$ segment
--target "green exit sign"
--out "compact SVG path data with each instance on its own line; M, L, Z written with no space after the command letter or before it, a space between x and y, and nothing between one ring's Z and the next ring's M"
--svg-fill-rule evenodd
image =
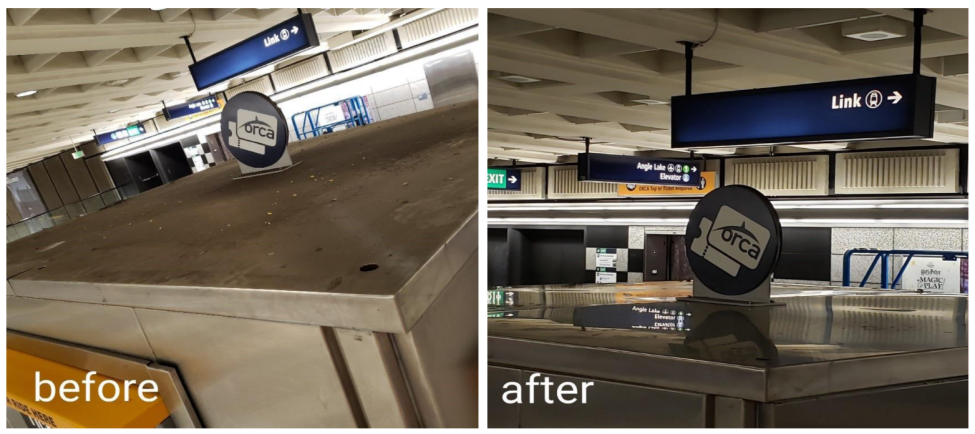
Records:
M488 169L487 179L488 189L501 190L521 190L522 178L520 170L514 169Z
M72 155L74 159L79 159L84 157L84 152L80 150L73 152Z

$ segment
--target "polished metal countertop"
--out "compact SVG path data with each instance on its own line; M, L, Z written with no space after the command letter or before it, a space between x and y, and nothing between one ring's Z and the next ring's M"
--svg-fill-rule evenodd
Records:
M505 289L494 299L503 301L489 309L489 363L738 397L764 402L904 383L967 376L967 296L920 294L903 291L856 290L798 285L773 285L773 298L781 307L741 307L677 300L690 294L690 283L662 282L658 283L511 288Z
M477 101L431 110L288 145L296 166L277 174L234 180L240 174L236 162L229 162L150 191L119 204L8 244L7 295L198 313L390 332L407 331L467 261L477 259ZM360 271L367 264L379 265L374 271Z

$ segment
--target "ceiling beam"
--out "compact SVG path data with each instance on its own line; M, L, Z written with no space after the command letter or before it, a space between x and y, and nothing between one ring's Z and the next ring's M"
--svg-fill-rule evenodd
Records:
M59 53L48 53L44 54L26 55L20 57L26 71L30 74L34 73L50 61L54 59Z
M864 9L757 9L757 21L754 31L762 33L815 26L854 20L861 18L880 16L884 14L878 12Z
M169 22L188 11L188 8L167 8L162 10L158 11L160 18L162 22Z
M21 26L27 23L40 9L38 8L11 8L6 10L15 26Z
M111 9L107 8L99 8L97 9L89 9L91 16L92 22L97 25L102 24L122 9L118 8Z

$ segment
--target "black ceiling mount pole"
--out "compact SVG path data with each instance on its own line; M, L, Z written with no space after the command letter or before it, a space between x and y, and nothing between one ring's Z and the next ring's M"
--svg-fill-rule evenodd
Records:
M590 146L590 142L591 138L589 137L584 137L585 145L585 153L588 154L589 152Z
M914 14L914 36L913 69L913 75L920 75L921 65L921 46L922 40L921 33L923 25L923 20L924 16L927 12L927 10L918 8L913 10Z
M189 40L189 36L183 36L182 39L184 39L185 43L187 47L193 63L196 63L197 61L190 42Z
M693 49L700 44L688 41L679 41L677 42L685 47L685 95L692 95L692 69Z

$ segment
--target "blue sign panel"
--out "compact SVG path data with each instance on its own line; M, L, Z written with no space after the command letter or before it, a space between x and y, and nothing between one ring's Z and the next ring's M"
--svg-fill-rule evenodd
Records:
M910 75L875 78L772 88L673 97L672 102L672 148L708 147L748 144L790 143L910 138L930 138L933 134L935 90L936 79L929 77Z
M520 169L501 169L489 168L487 181L488 189L503 190L521 190L522 178Z
M207 97L187 102L181 104L164 107L163 113L166 119L169 120L197 114L216 109L220 107L217 96L212 95Z
M115 141L133 137L140 136L146 133L144 125L140 123L126 128L106 133L96 135L95 138L99 145L104 145Z
M305 50L319 45L319 39L311 14L300 14L295 17L268 29L196 63L191 64L189 68L198 90L204 89Z
M681 186L698 186L701 181L701 167L699 162L688 160L680 160L601 154L584 153L579 155L578 166L579 181L590 181L658 185Z

